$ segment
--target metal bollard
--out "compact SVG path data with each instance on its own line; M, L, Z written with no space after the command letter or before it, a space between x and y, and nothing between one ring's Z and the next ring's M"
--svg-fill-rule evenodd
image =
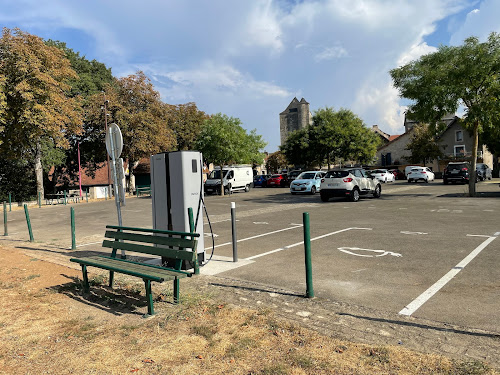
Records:
M30 219L27 205L28 204L24 204L24 208L27 224L30 238L30 242L34 242L33 232L32 231Z
M74 207L71 207L70 209L71 223L71 231L72 245L71 249L74 250L76 249L75 227L75 216Z
M306 277L306 298L313 298L314 296L312 273L311 251L310 230L309 213L304 211L303 215L304 235L305 261Z
M12 211L11 206L11 201L12 203L11 197L11 193L9 193L9 212L11 212Z
M68 204L67 203L67 194L65 190L64 192L64 205Z
M41 198L41 192L38 192L38 203L40 209L42 207Z
M237 243L236 221L236 217L235 202L231 202L231 213L232 233L232 238L233 258L233 262L238 262Z
M86 191L86 201L88 204L88 188Z
M3 203L3 208L4 226L4 236L8 236L7 218L7 207L5 200Z

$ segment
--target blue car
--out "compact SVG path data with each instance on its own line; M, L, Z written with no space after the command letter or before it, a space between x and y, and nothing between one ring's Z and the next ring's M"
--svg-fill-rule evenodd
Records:
M325 172L319 171L305 171L300 174L296 179L291 182L290 186L290 190L291 194L303 193L314 194L318 191L320 191L321 179L325 174Z
M255 176L253 181L254 185L254 187L267 187L267 180L269 177L269 175L258 175L256 176Z

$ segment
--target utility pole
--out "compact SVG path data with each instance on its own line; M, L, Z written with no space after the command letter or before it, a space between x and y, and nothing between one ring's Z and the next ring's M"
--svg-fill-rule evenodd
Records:
M112 194L111 193L112 186L111 185L111 178L110 161L109 154L107 154L107 161L108 181L108 197L111 199ZM103 90L104 100L104 104L102 108L100 109L104 109L105 127L105 134L108 134L107 117L107 104L110 102L106 98L105 92Z

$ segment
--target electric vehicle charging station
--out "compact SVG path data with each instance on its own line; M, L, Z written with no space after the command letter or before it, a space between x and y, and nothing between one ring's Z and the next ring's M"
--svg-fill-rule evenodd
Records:
M155 229L189 232L189 225L188 208L192 207L195 224L195 232L199 233L197 249L200 266L205 260L203 218L203 163L202 154L197 151L175 151L151 155L150 162L153 227ZM193 266L184 264L185 269Z

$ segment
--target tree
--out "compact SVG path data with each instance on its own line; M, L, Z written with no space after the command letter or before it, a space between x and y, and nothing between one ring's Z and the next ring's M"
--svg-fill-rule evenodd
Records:
M269 171L278 172L282 169L286 168L288 164L288 162L283 152L281 151L277 151L269 155L266 164L266 169Z
M303 166L306 168L317 164L319 155L316 151L316 149L310 139L310 128L308 125L307 127L291 132L288 136L284 143L280 148L281 151L285 156L289 164L296 166ZM321 157L320 164L323 159Z
M221 171L223 166L229 164L251 164L263 161L263 155L261 151L266 145L261 136L256 134L256 130L252 130L249 135L241 125L240 119L218 113L205 120L200 133L195 143L196 149L203 153L203 157L207 164L212 163L220 167ZM223 177L221 172L221 195L224 195L223 182Z
M11 30L4 27L0 44L0 93L0 107L4 112L2 118L4 128L0 134L0 151L4 157L33 160L37 186L37 192L43 194L44 190L43 186L42 145L53 143L56 147L69 148L68 135L80 133L82 124L78 97L70 98L68 80L79 78L60 49L45 44L41 38L24 32L18 29Z
M490 33L487 42L482 43L475 37L467 38L462 46L440 46L437 52L422 56L421 58L406 65L390 71L395 87L399 90L400 96L413 101L408 110L416 120L434 125L438 123L445 114L454 113L461 107L465 107L465 115L463 119L464 127L473 133L472 167L471 176L469 183L469 196L475 196L475 180L478 143L478 137L481 132L488 132L500 126L500 106L498 100L500 96L500 36L496 33Z
M168 126L172 129L176 136L177 146L178 150L192 150L194 147L196 139L201 130L203 123L208 117L208 115L198 109L195 103L192 102L175 106L173 105L169 106Z
M411 139L406 148L412 153L409 159L410 163L423 163L425 167L426 162L431 161L443 156L443 154L436 140L436 135L435 128L430 127L426 124L418 124L413 127L413 133Z

